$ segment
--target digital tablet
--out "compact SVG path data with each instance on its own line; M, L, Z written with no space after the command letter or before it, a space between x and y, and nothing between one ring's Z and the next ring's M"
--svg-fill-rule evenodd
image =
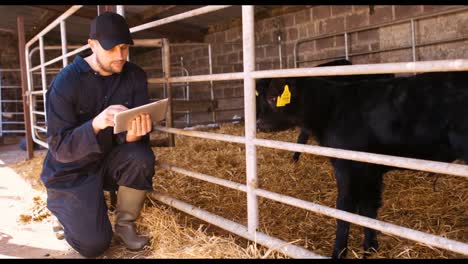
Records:
M140 106L130 109L126 110L114 115L114 134L120 133L126 131L131 122L134 118L140 114L145 113L150 114L152 122L159 122L165 119L167 107L168 100L167 98L161 100Z

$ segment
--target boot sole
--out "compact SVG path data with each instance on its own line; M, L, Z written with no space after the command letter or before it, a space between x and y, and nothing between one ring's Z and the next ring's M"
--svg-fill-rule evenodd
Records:
M122 245L124 245L126 249L130 250L128 251L136 252L144 250L145 246L149 245L149 243L145 244L143 247L135 249L129 248L127 245L120 236L121 235L118 235L114 233L115 241Z

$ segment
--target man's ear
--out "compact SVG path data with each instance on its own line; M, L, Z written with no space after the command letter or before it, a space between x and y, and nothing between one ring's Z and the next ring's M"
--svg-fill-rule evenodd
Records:
M96 46L96 41L92 39L88 39L88 43L90 47L90 49L94 52L95 52Z

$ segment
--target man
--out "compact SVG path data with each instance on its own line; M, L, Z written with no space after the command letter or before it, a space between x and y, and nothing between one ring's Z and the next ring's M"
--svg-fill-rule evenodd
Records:
M84 257L95 257L101 255L110 245L113 233L107 213L103 190L118 190L114 233L130 250L139 250L149 243L149 239L137 234L134 223L140 213L145 197L146 191L152 190L152 178L154 174L155 157L149 145L149 133L152 129L150 117L145 114L134 119L126 132L113 135L114 115L124 110L149 103L146 74L141 68L126 60L130 46L133 42L127 23L123 17L115 13L105 12L94 19L91 24L89 44L93 54L84 58L78 56L56 76L46 94L47 104L47 141L50 146L44 162L41 178L47 189L47 207L56 216L63 228L65 240Z

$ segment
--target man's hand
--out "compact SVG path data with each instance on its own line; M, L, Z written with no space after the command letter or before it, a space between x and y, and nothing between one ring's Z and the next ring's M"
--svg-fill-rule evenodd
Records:
M98 115L93 119L92 124L93 129L95 134L97 135L99 131L106 128L110 126L113 127L114 125L114 115L118 113L128 109L128 108L122 105L111 105L104 110Z
M152 124L151 120L150 115L145 113L146 114L141 114L132 120L127 130L127 134L126 139L127 142L133 142L138 140L143 136L150 132L152 129Z

